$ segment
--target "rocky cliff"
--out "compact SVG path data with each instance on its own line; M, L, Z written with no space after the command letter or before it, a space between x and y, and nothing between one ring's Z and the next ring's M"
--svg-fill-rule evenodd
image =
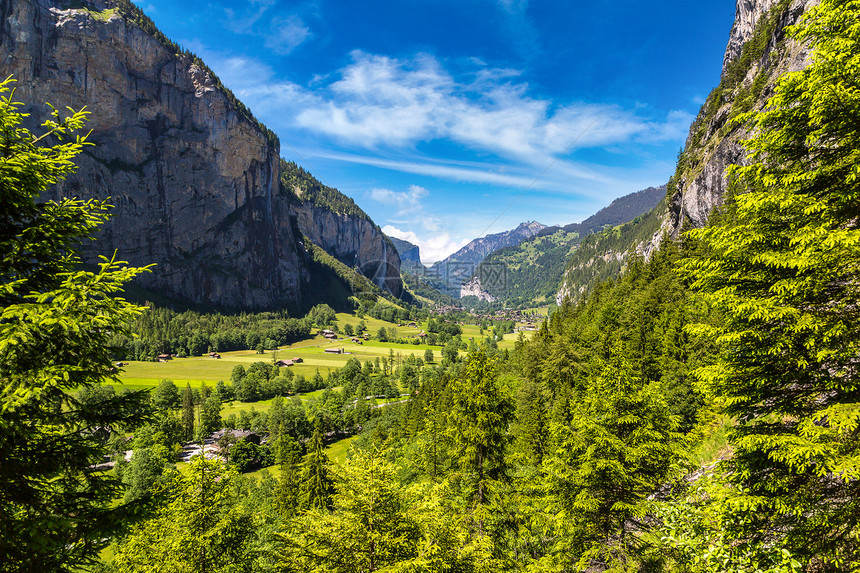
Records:
M141 278L141 286L182 301L228 309L259 309L298 305L309 277L305 262L309 258L294 230L297 216L310 238L342 260L349 259L394 294L399 294L399 259L386 253L389 245L373 223L294 203L291 196L279 193L279 145L276 136L259 123L199 59L184 51L163 36L129 0L56 1L46 0L0 0L0 71L17 79L16 99L25 103L35 126L51 111L42 102L90 110L91 146L79 160L78 173L56 189L53 196L110 197L114 216L85 254L88 259L117 250L118 257L136 265L156 263L155 271ZM382 268L378 261L387 261L397 272Z
M460 287L460 297L461 299L466 297L473 296L479 300L485 302L495 302L497 299L484 289L479 276L474 276Z
M673 237L677 237L684 226L700 227L705 225L711 212L722 203L728 188L727 168L731 165L745 163L747 153L740 142L748 136L747 130L733 125L730 121L745 111L763 108L771 94L777 78L785 73L804 68L808 54L807 48L786 38L784 28L797 22L803 13L816 0L738 0L735 20L725 55L720 85L711 93L691 129L677 172L670 183L669 210L666 226Z
M376 286L396 296L402 295L402 284L400 276L400 257L395 247L372 221L334 212L317 206L310 202L293 204L292 210L296 217L298 225L304 235L327 252L348 266L356 269L362 274L372 280Z
M420 263L420 248L416 245L404 240L393 237L389 237L400 255L401 261L403 263L409 262L414 263Z
M65 8L63 2L3 0L0 6L0 65L4 76L11 74L17 79L15 99L26 103L34 124L41 123L50 110L42 102L90 110L91 146L78 161L78 172L55 190L54 196L111 197L113 217L87 251L88 258L118 250L118 257L136 265L156 263L154 271L140 279L145 287L187 302L231 308L265 308L296 301L299 295L300 262L289 222L289 205L276 199L279 148L277 141L232 102L227 93L217 87L211 73L186 54L180 54L121 14L113 2L76 3L83 8Z
M404 293L400 274L401 258L392 242L354 201L337 190L322 183L308 172L294 163L280 160L280 195L290 201L291 213L301 234L344 264L359 271L381 289L399 297Z
M747 129L732 120L744 112L765 107L779 75L804 68L809 50L786 37L784 28L798 22L801 15L818 0L737 0L736 16L724 58L720 83L710 94L692 126L674 175L669 182L666 200L645 216L634 222L589 238L571 258L557 300L559 304L564 298L581 296L600 280L612 277L623 270L626 259L631 252L648 258L666 236L677 238L684 229L705 226L712 211L721 205L729 187L727 168L731 165L745 163L747 153L741 143L748 135Z

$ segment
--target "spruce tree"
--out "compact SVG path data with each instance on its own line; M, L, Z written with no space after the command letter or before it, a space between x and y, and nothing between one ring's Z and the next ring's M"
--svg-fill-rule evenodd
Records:
M281 423L277 440L277 461L279 465L279 480L276 492L276 505L281 515L285 517L292 517L298 509L300 504L300 494L299 465L301 457L300 445L287 433L286 424Z
M452 405L449 411L447 433L451 448L452 457L459 467L468 497L476 512L479 529L483 528L483 512L489 501L494 483L507 478L506 448L510 440L508 428L513 418L513 400L508 391L497 383L495 360L488 357L482 349L468 356L461 375L451 386Z
M80 269L79 244L89 240L109 216L109 206L105 201L72 199L41 201L41 196L76 169L74 160L88 142L74 133L85 125L86 112L53 113L36 134L25 128L21 105L12 99L10 79L0 84L0 353L0 571L71 571L92 563L131 508L114 502L121 494L120 484L110 474L89 469L107 454L111 433L132 431L148 419L148 399L144 393L98 394L98 399L83 399L104 382L120 383L112 362L111 338L130 335L128 324L142 309L121 299L122 286L142 271L118 261L102 259L93 273Z
M730 465L733 480L741 487L735 503L737 533L748 537L785 536L792 553L850 568L860 563L860 381L857 364L860 350L860 104L860 0L822 0L791 33L794 39L812 45L811 66L782 77L765 110L745 116L754 134L745 144L750 151L750 164L730 172L741 192L736 196L730 212L721 224L691 233L705 247L703 256L688 261L686 268L695 288L726 317L722 325L698 327L698 334L715 339L722 350L717 362L697 373L728 414L739 420L732 437L735 453Z
M633 365L622 357L617 345L610 361L603 363L589 380L586 389L575 401L571 423L552 423L554 450L545 460L546 486L559 519L558 528L565 533L556 548L558 562L582 570L601 563L626 564L640 539L630 529L642 530L647 509L645 499L667 480L673 467L681 458L681 435L675 431L677 422L660 394L657 383L645 384L634 372Z
M328 468L329 460L324 450L322 436L321 424L319 418L316 419L314 433L309 445L309 450L302 463L301 472L301 505L304 510L312 508L321 509L329 507L333 490L333 478Z
M194 438L195 416L195 409L193 393L190 383L188 383L182 394L182 423L184 431L184 440L189 441Z

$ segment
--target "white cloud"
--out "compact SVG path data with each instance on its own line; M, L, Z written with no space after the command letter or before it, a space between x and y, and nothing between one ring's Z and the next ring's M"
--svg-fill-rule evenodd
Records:
M551 166L545 165L538 169L531 165L525 166L500 165L463 162L419 162L407 160L389 159L351 154L322 152L315 155L323 158L377 167L405 173L435 177L454 181L494 185L524 189L538 186L542 189L568 194L572 191L574 181L581 181L606 185L618 185L620 181L612 178L588 168L564 161L557 162ZM543 174L541 170L549 171Z
M191 45L252 110L281 135L284 147L296 139L296 129L310 133L326 147L332 139L340 149L352 148L353 152L321 151L318 156L451 180L526 189L532 187L560 193L594 194L596 188L620 187L619 182L633 175L622 170L598 169L573 160L570 154L577 149L604 148L610 153L626 153L624 145L658 145L674 139L682 142L693 116L677 110L662 118L647 117L647 108L628 109L612 104L573 102L561 105L535 96L516 70L474 64L473 73L455 77L433 56L422 54L403 59L353 52L351 63L341 69L316 76L308 87L280 79L272 68L249 58L228 57ZM417 152L417 145L436 140L475 150L483 162L467 163L429 158Z
M372 189L369 193L370 198L374 200L390 206L392 205L397 207L397 215L400 216L417 212L422 210L421 199L428 195L428 191L422 187L415 185L411 185L407 192L397 192L386 189L378 188Z
M233 7L224 8L226 27L233 32L238 34L258 36L263 38L265 46L269 49L281 54L288 54L300 45L313 36L309 27L303 19L296 13L278 14L278 4L273 0L251 0L251 3L239 3Z
M433 263L444 259L464 246L469 242L468 239L458 242L454 240L446 233L434 235L428 239L422 239L414 231L403 231L390 225L387 225L381 228L386 235L408 241L419 246L422 263L426 265L432 265Z
M265 43L266 47L282 54L287 54L293 51L297 47L313 36L310 29L300 17L293 15L286 17L273 18L270 29L271 33L266 38Z
M530 97L527 83L513 83L518 71L506 69L479 70L470 81L458 81L432 56L420 55L406 60L372 55L357 51L352 54L353 62L340 71L340 78L315 94L316 103L297 108L295 122L303 128L332 137L344 143L369 148L381 146L400 147L426 141L447 139L480 151L541 166L573 149L597 147L628 142L638 138L662 140L675 134L680 112L674 112L664 121L654 121L614 105L577 102L555 107L552 101Z

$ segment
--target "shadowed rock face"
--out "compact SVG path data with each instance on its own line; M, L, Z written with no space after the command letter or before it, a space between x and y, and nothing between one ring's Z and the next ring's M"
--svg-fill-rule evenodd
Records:
M15 74L17 101L26 102L34 124L41 123L50 110L42 102L79 109L85 105L90 112L91 146L78 161L78 172L53 191L53 196L110 197L114 216L98 236L100 240L84 247L88 261L117 249L118 257L135 265L158 263L153 272L140 279L143 286L188 302L238 309L268 308L298 301L301 265L289 222L289 205L276 197L279 148L258 125L236 109L224 92L216 87L207 71L195 65L189 56L178 55L138 27L110 11L114 6L108 2L93 2L91 11L63 8L64 3L39 0L25 2L5 0L0 4L0 59L3 75Z
M51 199L66 196L106 198L115 206L112 219L100 232L98 241L84 246L86 261L117 251L118 257L134 265L157 264L153 271L140 279L141 286L182 301L228 309L268 309L299 303L302 281L308 279L304 255L294 236L290 217L299 217L301 230L334 256L355 267L397 296L401 290L398 254L371 221L358 220L297 202L278 193L279 142L222 90L207 69L120 15L113 0L94 0L89 2L0 0L0 72L16 77L16 100L25 102L31 128L41 123L51 111L43 102L90 111L91 146L78 159L79 171L51 192Z
M345 264L354 268L373 281L375 285L398 297L402 295L402 284L400 276L401 260L396 248L378 227L370 220L336 213L307 202L294 204L292 208L301 232L317 245Z

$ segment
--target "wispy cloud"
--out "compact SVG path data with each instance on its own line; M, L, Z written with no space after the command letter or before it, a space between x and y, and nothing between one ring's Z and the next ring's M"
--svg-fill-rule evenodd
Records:
M428 265L444 259L467 244L469 240L455 241L446 233L438 234L425 238L421 237L413 231L404 231L391 225L382 226L382 231L389 236L405 240L419 246L421 259L423 264Z
M263 39L266 48L283 55L288 54L313 36L312 31L300 14L304 10L302 6L294 6L291 12L284 12L282 5L272 0L253 0L245 3L237 3L228 8L224 8L225 22L225 28L237 34L257 36Z
M550 176L539 177L541 173L530 166L501 166L497 164L487 164L463 162L450 163L435 161L419 162L401 159L390 159L374 156L339 153L316 152L315 156L328 159L365 165L411 174L429 176L453 181L493 185L512 188L525 189L537 186L544 190L570 195L574 187L573 182L577 180L607 185L620 184L621 181L584 167L579 167L569 162L560 162L552 166Z
M312 89L295 83L275 80L272 69L249 58L226 57L210 52L205 54L227 85L236 86L235 90L254 109L277 109L282 128L299 128L334 139L344 145L373 150L383 147L400 149L424 142L445 140L505 159L541 166L574 150L608 146L638 141L658 142L676 138L689 123L690 115L684 112L672 112L662 119L641 116L641 110L629 110L613 104L574 102L561 105L530 95L528 83L516 81L516 71L505 69L481 69L466 77L456 78L433 56L420 54L406 60L355 51L350 64L316 83Z
M417 185L411 185L407 192L396 192L388 189L380 188L372 189L368 194L371 199L397 208L397 216L401 216L418 212L422 210L421 200L428 195L428 191L424 188Z
M271 33L266 38L265 43L266 47L279 53L286 54L291 52L297 47L312 37L311 30L301 18L295 15L291 15L284 17L277 17L272 20L270 28Z

